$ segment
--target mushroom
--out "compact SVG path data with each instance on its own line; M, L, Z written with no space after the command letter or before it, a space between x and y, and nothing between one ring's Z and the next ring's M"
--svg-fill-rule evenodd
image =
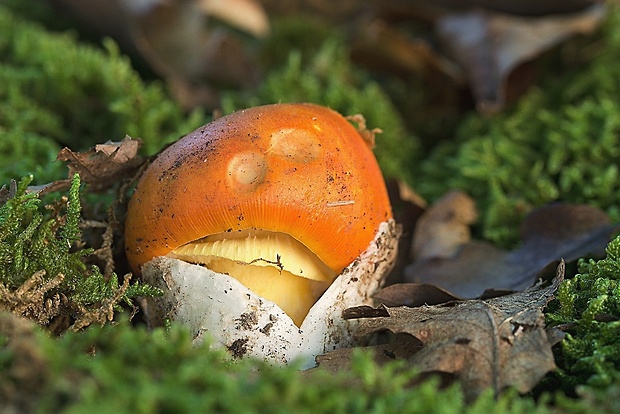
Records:
M312 104L274 104L243 110L218 119L196 130L164 150L143 174L130 201L126 218L125 241L128 260L135 273L150 271L150 281L156 273L160 281L175 260L201 265L207 271L229 280L234 277L233 286L243 285L252 294L283 309L282 319L290 318L296 328L302 328L308 312L339 275L366 251L379 234L388 234L393 242L397 237L384 180L369 143L357 129L336 111ZM375 289L391 265L381 267L382 273L372 276ZM156 269L144 264L163 255L167 259ZM226 302L224 292L203 292L202 296L222 296L221 301ZM392 255L394 244L384 243ZM164 285L170 290L172 282L168 279ZM206 327L215 332L218 327Z

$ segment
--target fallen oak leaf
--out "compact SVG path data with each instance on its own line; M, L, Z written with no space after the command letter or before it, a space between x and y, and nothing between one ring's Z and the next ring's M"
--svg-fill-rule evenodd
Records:
M396 360L407 360L420 350L423 346L421 342L417 341L409 335L396 336L394 340L388 343L380 345L360 346L353 348L339 348L322 355L316 357L317 366L306 371L311 372L317 370L326 370L334 374L341 372L350 372L352 368L353 353L361 351L371 355L376 364L383 365ZM408 386L412 386L425 380L424 373L418 373L413 380ZM404 366L402 369L411 371L409 367Z
M506 251L487 242L474 240L464 242L457 250L454 245L443 243L447 246L445 251L435 251L434 255L427 256L405 267L403 278L405 282L436 285L456 296L464 298L478 298L489 290L503 290L520 291L532 285L541 275L546 274L550 266L555 266L560 259L570 262L586 256L602 254L613 233L620 229L620 225L611 223L609 218L603 211L587 205L567 204L558 203L541 207L531 212L525 219L521 227L522 245L514 251ZM447 232L443 228L441 232L425 232L425 241L436 246L442 244L433 240L433 237L443 238ZM424 220L433 219L433 215L423 216L419 219L418 228L432 227L424 224Z
M84 152L75 152L65 147L59 152L57 159L67 163L69 170L69 176L79 173L82 182L88 184L93 192L101 192L114 185L122 178L131 178L144 162L144 158L138 154L141 144L141 140L126 136L121 142L113 142L109 141Z
M508 252L487 242L474 240L462 246L453 257L445 258L431 258L415 262L406 267L404 273L404 281L409 282L435 285L461 298L477 298L485 291L490 288L517 290L521 283L516 283L517 279L526 285L522 288L529 286L537 279L529 275L531 268L522 263L515 267L511 266L507 259ZM528 272L528 277L523 277L523 271Z
M544 324L544 316L542 310L553 297L564 276L564 262L560 262L553 282L545 288L537 285L525 291L488 300L470 300L435 306L426 306L415 308L403 307L374 309L367 307L350 308L344 311L344 319L361 319L357 335L364 336L387 330L393 333L410 335L414 346L409 348L408 365L424 373L438 373L451 374L462 383L467 399L471 401L490 386L497 395L511 386L521 393L529 392L546 373L556 368L551 347L557 340L557 336L548 337ZM329 369L332 358L321 357L317 360ZM369 349L385 353L386 345L377 345ZM341 355L334 360L342 366L342 358L346 359L345 351L340 351Z
M376 302L388 307L406 306L411 307L416 307L426 305L438 305L453 301L462 300L467 299L453 294L450 292L435 285L430 284L408 283L396 283L385 287L376 292L373 296ZM481 295L471 299L479 299L483 300L490 299L514 293L516 291L508 289L486 289Z
M382 19L375 18L366 20L362 20L356 24L351 46L351 55L353 60L366 66L382 72L415 75L432 82L448 82L459 85L463 84L465 80L461 69L454 63L436 52L427 40L420 38L413 38L399 30Z

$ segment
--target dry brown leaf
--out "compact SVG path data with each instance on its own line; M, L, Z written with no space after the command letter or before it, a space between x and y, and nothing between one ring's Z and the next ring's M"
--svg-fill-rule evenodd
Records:
M426 305L435 305L462 299L441 288L434 285L427 284L405 283L398 283L386 287L378 291L373 297L375 301L389 307L401 306L416 307Z
M395 344L379 345L372 347L376 355L406 359L409 365L424 373L438 373L449 374L461 381L468 399L471 400L490 387L498 394L511 386L523 394L530 391L546 373L556 368L551 347L556 340L555 336L548 338L544 323L543 309L552 298L564 276L564 263L557 268L557 275L552 284L544 288L538 285L525 291L488 300L471 300L451 303L437 306L382 308L375 309L367 307L352 308L345 311L345 318L360 319L359 335L363 336L387 330L399 336ZM341 349L338 354L330 355L318 359L321 368L343 367L350 358L350 352Z
M40 198L49 193L57 191L65 191L69 189L71 185L71 179L63 179L40 185L32 186L28 186L26 190L26 194L35 194ZM0 189L0 206L4 205L9 200L15 196L17 189L17 182L14 180L10 180L8 189L4 184Z
M465 298L479 298L488 290L519 291L531 286L542 274L546 274L550 266L555 266L561 258L569 262L585 256L602 254L613 233L620 229L620 225L611 223L607 215L600 210L590 206L567 204L553 204L535 210L528 215L521 226L522 245L517 250L507 251L499 248L487 242L474 240L468 241L463 238L456 240L450 238L450 229L455 232L463 231L458 222L447 228L442 227L441 215L434 216L430 214L422 217L415 231L424 231L423 235L414 236L421 244L426 243L432 247L427 249L435 253L412 263L405 268L403 278L406 283L431 284L446 290L455 296ZM453 206L447 199L448 203L438 206L442 209ZM488 292L485 297L494 296L500 293ZM439 219L437 224L424 222ZM466 240L459 246L457 240ZM437 249L442 246L445 250Z
M31 194L36 194L40 198L49 193L59 191L67 191L71 186L71 179L65 179L61 180L57 180L46 184L32 186L28 186L26 193Z
M505 82L509 75L518 65L527 61L574 35L591 33L600 23L605 13L605 4L595 4L584 10L568 14L550 15L539 17L525 17L478 10L443 16L436 23L437 34L443 41L449 54L462 66L467 74L476 103L480 112L491 113L501 110L504 104Z
M59 152L57 159L68 163L70 176L79 172L82 183L87 183L94 192L103 191L116 184L120 179L132 177L145 160L137 153L142 142L127 136L120 142L109 142L98 145L89 151L81 152L75 152L66 147Z
M400 31L385 21L377 19L366 21L360 21L356 26L356 31L352 34L351 55L354 60L370 68L385 72L410 75L414 74L424 79L432 80L433 84L446 81L448 79L455 84L460 84L464 82L462 71L451 61L441 55L434 50L429 41L421 38L416 38Z

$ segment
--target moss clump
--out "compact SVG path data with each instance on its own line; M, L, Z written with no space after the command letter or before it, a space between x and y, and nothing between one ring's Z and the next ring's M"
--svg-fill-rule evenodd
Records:
M0 375L0 396L8 407L16 407L18 412L133 413L173 412L178 413L201 412L236 413L434 413L517 413L550 412L543 407L537 408L530 398L519 399L512 393L495 400L491 393L485 394L471 406L466 405L462 394L456 386L438 391L436 381L427 382L414 388L406 387L413 374L404 372L400 363L379 368L369 357L360 353L354 357L351 371L335 375L320 371L301 373L294 366L277 367L250 360L232 361L220 351L209 350L209 345L193 346L188 331L179 326L172 326L169 331L158 329L151 331L121 323L115 326L92 327L81 333L70 332L55 341L32 328L30 333L21 336L21 340L0 331L0 372L13 374L25 360L35 360L39 375ZM19 399L21 390L29 390L27 398ZM17 390L13 395L1 395L7 389ZM0 314L0 326L6 316ZM39 350L35 356L29 352L34 349Z
M287 58L282 64L273 66L257 90L243 93L229 93L224 96L222 106L226 114L247 107L280 102L310 102L327 106L345 115L361 114L366 118L368 129L379 128L384 132L377 136L377 146L375 152L385 176L402 178L408 182L413 182L412 167L419 156L419 143L418 138L408 133L396 109L388 96L377 82L373 81L367 72L352 66L344 39L336 34L332 34L318 45L314 42L301 42L306 48L291 48ZM284 29L295 30L287 25L275 25L281 29L277 33L280 39L297 38L313 38L314 34L311 30L311 25L306 24L298 30L309 30L306 34L298 32L293 35L287 35Z
M10 179L33 173L42 183L61 177L64 170L61 165L53 162L61 144L77 150L110 140L119 140L127 134L144 139L146 152L152 154L166 144L205 122L205 117L198 111L187 117L176 103L168 98L160 84L145 84L131 66L127 58L121 55L115 43L108 39L104 41L104 50L77 42L75 36L50 32L35 24L19 18L7 9L0 6L0 162L3 166L0 176L0 183L6 183Z
M63 274L69 279L76 279L82 276L86 269L82 261L85 251L70 252L71 247L79 240L80 232L78 226L80 212L79 189L79 177L76 175L73 181L69 198L66 202L67 216L48 219L39 210L40 200L35 193L26 194L28 184L32 181L32 177L23 178L13 194L0 208L0 281L9 288L15 289L35 273L41 270L52 276Z
M620 172L618 164L620 157L620 79L620 39L617 28L620 23L620 12L612 8L597 45L601 52L589 62L544 80L539 88L534 88L511 110L491 118L473 114L457 129L454 141L439 146L421 163L415 187L422 195L432 200L437 198L447 190L457 188L468 192L476 199L483 214L482 219L483 236L507 246L516 244L518 237L518 226L527 210L555 200L585 203L603 208L616 220L620 219L618 204L620 189Z
M62 206L48 206L51 213L45 214L39 210L41 201L35 193L26 193L32 177L25 178L10 191L4 190L1 195L7 199L0 207L0 310L10 311L35 320L45 326L58 317L69 317L69 321L60 330L66 329L71 322L75 330L94 322L103 323L112 318L114 310L120 310L119 303L123 301L129 303L131 298L147 295L152 296L160 292L156 289L138 284L129 285L127 279L121 287L115 273L106 278L96 266L87 266L84 259L94 251L83 247L79 225L81 208L79 175L75 174L69 193Z
M589 260L581 260L579 264L579 273L571 279L567 280L560 286L555 307L547 316L551 324L569 324L567 337L562 343L558 363L560 367L559 376L569 388L581 384L603 388L615 384L620 384L620 235L607 246L607 257L599 261Z

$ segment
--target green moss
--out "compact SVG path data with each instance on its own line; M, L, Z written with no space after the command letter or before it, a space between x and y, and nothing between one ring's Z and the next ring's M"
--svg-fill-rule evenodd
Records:
M373 81L368 73L353 66L349 58L343 38L333 33L321 43L313 42L301 42L306 48L291 48L283 64L273 67L257 90L240 93L227 93L223 99L223 110L227 113L246 107L279 102L310 102L330 107L345 115L361 114L366 118L368 129L379 128L384 132L377 136L376 155L385 175L389 177L399 177L409 182L413 181L412 166L419 157L419 143L418 138L407 132L403 122L388 96L377 82ZM312 37L312 32L303 34L298 31L294 36L289 36L282 30L278 32L280 39ZM303 25L300 30L310 30L311 25Z
M457 130L455 140L438 146L420 165L418 179L413 185L424 196L432 200L448 190L456 188L466 190L477 201L483 214L481 219L484 237L505 245L514 245L518 239L518 225L527 211L534 207L556 200L590 204L603 208L616 220L620 219L618 204L620 191L620 173L618 163L620 156L620 79L620 38L616 30L620 21L620 13L613 9L601 33L597 47L600 52L589 63L567 70L560 76L554 74L528 93L514 108L496 116L486 117L477 114L469 116Z
M397 362L380 368L362 351L353 355L351 370L333 374L324 371L298 372L295 366L278 367L251 360L232 360L220 350L209 349L208 344L193 346L186 328L175 325L166 330L131 326L125 321L113 326L91 327L82 332L70 332L55 340L34 327L27 329L0 330L0 382L0 395L5 407L14 408L15 412L120 413L178 413L201 412L234 413L431 413L453 414L564 413L615 412L619 387L612 387L606 392L592 389L584 390L582 400L573 400L560 395L553 402L545 396L538 401L509 391L496 399L490 389L471 404L465 403L463 394L457 386L440 389L437 381L428 381L411 386L414 375ZM7 327L6 315L0 313L0 327Z
M598 261L590 260L581 260L579 264L579 274L563 283L558 292L555 307L547 316L549 321L554 324L570 324L567 338L563 341L559 357L560 371L557 376L569 386L584 384L604 388L620 381L620 235L607 246L607 258Z
M37 179L46 182L63 176L63 166L53 161L61 145L66 145L77 151L108 140L119 141L127 134L144 139L146 153L153 154L166 143L176 139L207 120L198 110L187 117L176 103L167 96L160 83L145 84L132 68L128 59L121 55L115 43L108 39L103 42L104 49L78 43L74 35L49 32L38 25L22 19L5 8L0 6L0 162L3 166L0 182L30 174L36 174Z
M43 270L51 277L61 274L65 275L69 279L80 278L86 269L82 260L83 252L70 252L71 247L80 239L80 233L77 222L80 213L79 190L79 178L76 174L70 193L69 211L65 226L57 228L61 219L47 219L39 210L40 201L36 194L26 194L27 187L33 177L22 179L17 188L16 194L0 207L0 282L9 287L15 289L38 271Z
M99 307L108 302L101 311L110 313L110 309L120 310L118 303L122 301L128 303L137 296L152 296L160 293L157 289L137 283L121 288L117 276L113 274L106 278L96 266L86 266L85 259L94 250L81 247L81 232L79 226L81 209L79 176L75 174L62 214L57 208L47 209L56 212L50 215L40 211L41 200L33 193L27 193L27 188L33 177L24 178L15 189L15 193L0 207L0 293L0 310L10 310L46 324L63 312L71 312L79 321L81 317L86 325L95 320L105 322L99 314ZM89 316L90 311L97 313Z
M579 401L559 396L550 408L544 398L537 402L510 392L496 401L489 392L469 407L457 387L441 390L432 382L410 389L404 387L413 376L399 365L378 368L364 355L356 355L352 370L338 375L298 373L294 367L276 368L253 361L230 362L221 352L193 346L184 328L173 325L168 332L121 325L92 328L53 339L38 330L23 350L11 345L14 340L0 331L0 400L21 395L25 407L39 412L318 412L441 412L445 413L590 412L612 406L618 395L619 280L620 240L610 244L605 261L581 261L579 275L563 284L549 318L552 323L570 323L574 328L557 353L560 369L547 389L570 389L579 384L589 385ZM273 67L258 90L225 95L224 112L259 104L290 101L308 101L326 105L346 114L363 113L370 128L380 127L386 132L378 137L377 155L386 175L403 177L430 200L453 188L461 188L475 196L482 210L484 236L507 245L515 243L521 215L534 206L558 199L598 205L619 220L618 185L620 66L620 19L614 10L602 33L599 45L606 51L584 66L545 81L508 112L488 119L472 114L457 130L455 142L438 145L423 163L417 138L408 132L389 98L368 73L351 65L344 39L325 27L314 33L313 25L277 24L273 43L265 48L266 66ZM146 139L148 154L204 122L204 117L199 111L187 117L166 95L160 84L144 84L112 42L105 41L104 50L79 44L74 35L51 33L0 7L0 182L34 172L42 183L62 176L64 168L52 162L61 145L83 148L128 134ZM73 302L72 313L81 306L92 310L100 302L116 298L121 288L117 276L106 279L97 268L84 264L89 251L79 244L79 180L75 178L63 213L54 218L42 213L40 199L24 193L29 180L21 181L16 195L0 208L0 281L13 293L36 272L44 269L48 277L64 273L64 284L49 293L67 296ZM115 301L156 292L134 284ZM40 366L23 357L38 355ZM37 379L34 389L23 382ZM299 48L288 54L289 44Z
M26 399L27 408L33 412L104 413L172 413L201 412L234 413L449 413L540 413L551 412L545 406L537 407L531 398L518 398L514 392L495 400L491 393L487 393L471 406L467 406L459 389L455 386L439 391L435 380L412 388L405 387L413 375L403 370L400 363L380 368L361 352L354 356L351 371L334 375L321 371L299 373L294 366L276 367L250 360L232 361L220 351L209 350L207 345L193 346L188 331L179 326L172 326L168 332L158 329L151 331L121 323L115 326L92 327L81 333L68 333L55 341L36 331L27 347L19 348L0 332L0 344L9 345L0 348L0 372L11 373L23 358L22 352L38 349L37 365L41 371L20 377L0 376L0 389L32 390L27 382L43 378L42 383ZM18 400L19 391L6 402Z

